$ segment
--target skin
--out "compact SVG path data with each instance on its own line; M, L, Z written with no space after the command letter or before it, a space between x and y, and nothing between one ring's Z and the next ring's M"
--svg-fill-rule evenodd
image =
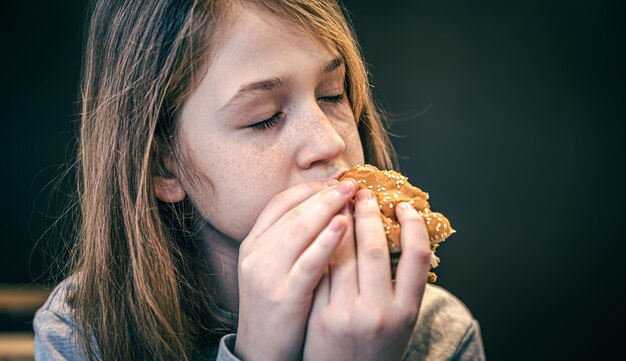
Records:
M430 253L426 229L422 220L411 207L398 206L398 216L403 228L402 239L403 255L400 261L395 286L391 280L387 246L377 204L366 190L358 192L353 218L350 200L356 195L356 184L352 179L337 183L337 176L352 166L364 163L363 150L350 104L344 95L345 69L343 63L333 69L339 52L327 48L287 22L263 12L241 8L236 12L228 34L212 61L205 77L183 106L180 118L180 141L194 169L210 180L210 184L198 185L175 171L179 165L169 161L176 178L155 177L156 196L167 202L177 202L188 196L206 221L204 232L210 262L220 275L218 284L221 306L240 313L235 353L244 360L331 359L400 359L415 324L424 288ZM277 78L283 79L280 86L250 93L242 97L235 95L250 83ZM276 124L259 123L279 113Z

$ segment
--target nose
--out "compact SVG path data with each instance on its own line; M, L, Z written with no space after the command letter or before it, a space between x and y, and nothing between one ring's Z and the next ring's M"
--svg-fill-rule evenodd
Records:
M317 103L313 103L301 120L302 127L298 136L302 142L297 157L298 166L302 169L308 169L314 167L318 164L323 164L335 159L343 153L346 147L346 143L337 121L330 118L324 112Z

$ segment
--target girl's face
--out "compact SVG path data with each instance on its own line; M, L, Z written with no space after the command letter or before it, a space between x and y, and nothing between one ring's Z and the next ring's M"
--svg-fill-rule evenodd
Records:
M353 113L345 92L345 67L338 52L327 48L286 21L260 11L249 9L241 9L201 83L183 106L180 118L179 133L182 147L195 170L210 180L212 184L203 186L183 180L181 186L205 219L215 228L233 239L241 241L247 236L261 211L273 196L289 187L307 180L320 180L336 177L341 172L364 161L363 151Z

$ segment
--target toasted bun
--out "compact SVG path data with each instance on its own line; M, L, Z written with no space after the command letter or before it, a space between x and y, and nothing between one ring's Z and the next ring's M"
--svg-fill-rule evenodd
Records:
M452 228L448 219L440 213L431 211L428 201L429 197L428 193L424 192L419 188L413 186L408 182L408 178L393 170L387 170L383 171L374 166L367 164L354 167L342 175L340 179L351 178L356 180L360 189L370 189L375 195L378 202L392 260L392 266L394 273L401 252L400 227L395 212L395 208L399 202L407 202L413 206L423 218L426 224L430 240L431 250L431 268L437 267L440 259L434 255L438 245L456 231ZM433 283L436 279L435 273L429 272L429 281Z

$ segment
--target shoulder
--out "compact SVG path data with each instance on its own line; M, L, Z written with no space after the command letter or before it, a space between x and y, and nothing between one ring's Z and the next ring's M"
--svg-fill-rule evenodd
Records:
M414 333L404 360L484 360L484 353L478 323L467 308L461 301L446 290L438 286L427 284Z
M65 318L71 315L71 308L67 303L66 299L76 288L76 283L74 277L70 277L65 279L52 290L43 306L38 310L34 320L36 321L40 320L42 315L48 312L56 314Z
M35 334L35 355L37 359L44 360L78 360L83 358L71 307L67 304L67 297L76 288L76 283L73 278L68 278L55 287L42 307L36 313L33 322L33 327Z

